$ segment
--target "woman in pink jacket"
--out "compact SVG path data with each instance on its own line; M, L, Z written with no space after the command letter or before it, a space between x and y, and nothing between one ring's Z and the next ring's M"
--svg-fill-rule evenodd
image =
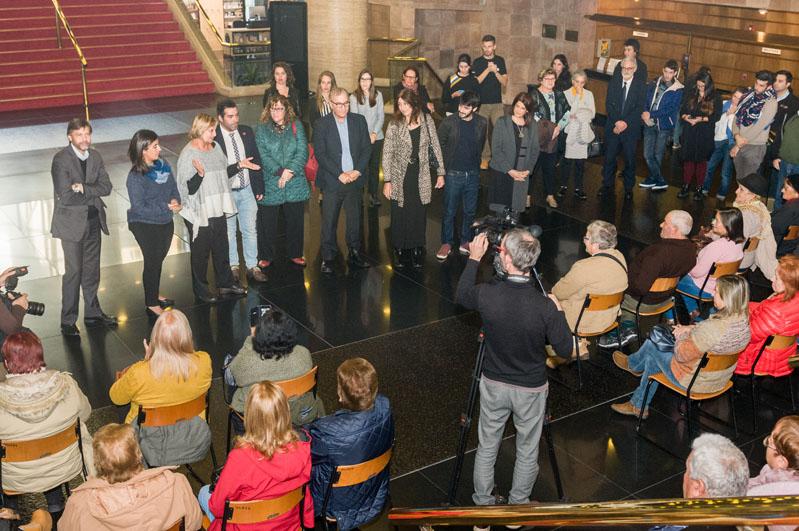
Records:
M760 349L770 335L799 335L799 273L799 257L792 255L786 255L779 260L772 286L774 293L762 302L751 302L749 306L750 315L751 337L749 344L739 357L735 372L737 374L748 375ZM787 363L788 358L796 352L796 344L784 349L765 349L754 372L759 375L767 375L778 377L790 374L792 370Z

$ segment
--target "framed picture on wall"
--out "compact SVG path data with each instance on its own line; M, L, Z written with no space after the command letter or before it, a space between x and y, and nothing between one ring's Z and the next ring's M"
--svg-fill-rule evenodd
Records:
M597 47L596 56L600 58L608 58L610 55L611 39L598 39L597 43Z

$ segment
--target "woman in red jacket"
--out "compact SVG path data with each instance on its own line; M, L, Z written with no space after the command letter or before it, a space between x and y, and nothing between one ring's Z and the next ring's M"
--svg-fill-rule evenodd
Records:
M211 521L210 531L219 531L226 500L237 501L259 500L276 498L305 485L305 491L302 509L302 522L305 528L314 528L313 501L308 486L311 469L310 442L300 440L299 434L292 429L290 409L285 395L280 388L268 381L264 381L252 386L247 398L245 409L245 434L238 438L234 449L229 453L226 463L212 492L208 485L201 488L198 497L201 506ZM233 531L242 529L275 530L298 529L301 523L299 510L295 508L268 522L243 526L228 524L227 529Z
M761 302L750 302L750 313L751 339L749 344L739 357L735 374L748 375L762 345L770 335L799 335L799 274L799 256L787 255L780 258L772 286L774 291L773 295ZM787 360L796 350L795 344L789 348L777 350L765 349L757 365L756 374L778 377L790 374L792 370L787 364Z

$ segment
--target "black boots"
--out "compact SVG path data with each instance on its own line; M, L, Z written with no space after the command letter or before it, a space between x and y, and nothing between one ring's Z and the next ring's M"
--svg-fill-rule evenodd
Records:
M690 192L690 185L688 184L684 184L681 189L679 193L678 191L677 198L684 198L688 196Z
M424 247L417 247L412 250L411 262L414 269L419 270L423 268L424 260Z

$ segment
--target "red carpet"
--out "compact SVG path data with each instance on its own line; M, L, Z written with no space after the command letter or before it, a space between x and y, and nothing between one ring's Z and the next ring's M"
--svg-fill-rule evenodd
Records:
M87 79L90 106L94 103L213 93L214 87L165 2L161 0L61 0L61 5L88 62ZM50 0L16 0L0 6L0 91L0 111L81 105L83 101L79 59L65 32L61 30L63 49L58 48L55 31L55 10Z

